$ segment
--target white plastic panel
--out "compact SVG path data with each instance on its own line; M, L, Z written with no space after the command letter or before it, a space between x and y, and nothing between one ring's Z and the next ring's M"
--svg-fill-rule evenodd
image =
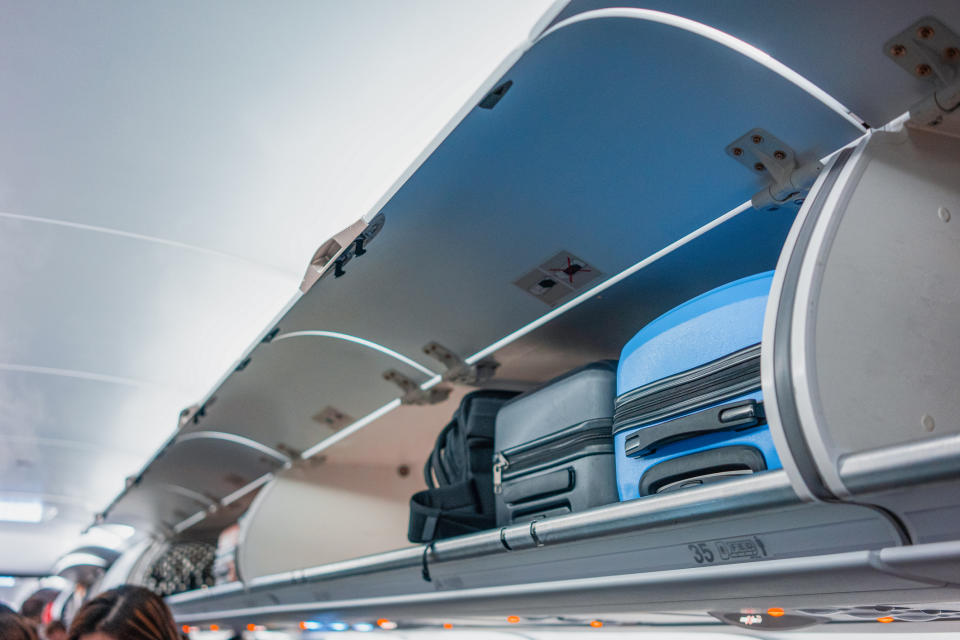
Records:
M829 0L725 0L721 3L710 0L573 0L553 22L559 22L581 12L607 7L635 6L671 13L695 20L724 31L759 48L794 69L833 96L872 126L879 127L904 112L932 91L932 84L909 75L896 66L884 53L883 46L888 39L927 15L935 16L956 31L960 28L960 5L952 0L871 0L867 3Z
M952 212L960 206L957 178L960 173L960 142L951 137L906 129L893 133L877 133L837 161L810 196L781 260L764 337L765 392L775 436L790 443L801 486L820 498L838 497L881 506L895 514L915 542L955 539L959 514L956 483L958 393L960 291L955 274L960 270L960 238Z
M263 489L242 521L237 570L246 582L262 576L350 559L406 546L406 526L409 513L409 497L423 485L422 477L416 470L405 476L398 475L395 467L331 464L323 463L313 468L306 467L281 474Z

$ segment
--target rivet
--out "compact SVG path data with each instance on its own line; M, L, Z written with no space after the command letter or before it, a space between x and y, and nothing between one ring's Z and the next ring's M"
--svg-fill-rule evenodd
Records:
M754 144L759 144L763 141L763 137L759 135L753 135L751 139Z
M918 28L917 31L918 36L922 39L928 39L933 36L935 32L933 28L925 25Z
M756 171L761 172L765 170L765 166L762 163L759 162L755 163L754 168Z
M935 427L935 422L932 416L927 414L923 414L921 418L921 424L926 432L930 432L934 431Z
M932 73L932 69L929 65L925 64L920 64L916 66L915 71L917 75L924 77L928 76Z
M733 155L738 157L742 155L743 153L743 149L738 147L734 147L731 151Z
M775 159L782 160L786 158L786 153L780 150L778 150L773 153Z
M943 223L949 222L951 218L951 214L949 210L943 206L938 209L938 216Z
M804 202L804 198L798 198L793 201L794 204L800 206L798 205L802 205Z
M949 60L955 60L960 58L960 49L953 47L947 47L943 52L944 57Z
M896 57L901 57L906 54L906 47L901 44L894 44L890 49L890 54Z

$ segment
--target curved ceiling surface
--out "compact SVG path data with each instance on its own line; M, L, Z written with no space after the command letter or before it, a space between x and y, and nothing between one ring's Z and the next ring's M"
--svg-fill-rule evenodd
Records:
M464 4L427 0L401 6L387 0L370 0L361 11L352 4L292 2L268 8L254 1L134 5L107 0L78 4L5 4L0 30L0 336L0 500L39 501L58 511L54 519L40 524L0 523L0 573L43 573L173 432L180 410L204 396L290 300L316 247L361 216L450 118L503 57L525 38L551 2L491 0L480 14ZM44 548L28 555L8 552L33 545L42 536ZM150 505L141 505L145 521L156 515Z

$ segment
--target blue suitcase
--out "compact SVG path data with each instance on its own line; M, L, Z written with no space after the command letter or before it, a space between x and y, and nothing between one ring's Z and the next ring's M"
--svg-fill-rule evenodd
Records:
M623 500L720 481L781 466L763 412L760 376L760 346L764 313L773 275L770 271L726 284L684 303L649 323L623 348L617 375L617 398L613 425L619 498Z

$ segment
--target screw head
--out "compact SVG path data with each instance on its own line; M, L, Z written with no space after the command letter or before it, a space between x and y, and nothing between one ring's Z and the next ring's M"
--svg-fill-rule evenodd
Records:
M759 144L763 141L763 137L760 135L755 135L757 134L753 135L751 139L754 144Z
M943 50L943 57L948 60L954 61L960 58L960 50L956 47L949 47Z
M921 418L921 424L925 431L930 432L934 431L935 427L935 422L933 417L927 414L923 414Z
M731 149L731 153L735 156L740 157L743 153L743 149L739 147L735 147Z
M922 25L917 30L917 35L922 39L929 39L934 35L935 31L933 28L927 25Z
M786 158L786 153L780 150L778 150L774 152L774 158L778 160L782 160Z
M894 57L903 57L906 53L906 47L901 44L896 44L890 47L890 52Z
M938 210L938 216L941 221L946 223L950 221L951 217L951 212L945 207L940 207Z
M754 164L754 168L756 171L761 172L765 170L765 167L763 163L758 162Z
M915 69L916 74L922 77L928 76L932 73L932 69L929 65L925 64L918 64Z

